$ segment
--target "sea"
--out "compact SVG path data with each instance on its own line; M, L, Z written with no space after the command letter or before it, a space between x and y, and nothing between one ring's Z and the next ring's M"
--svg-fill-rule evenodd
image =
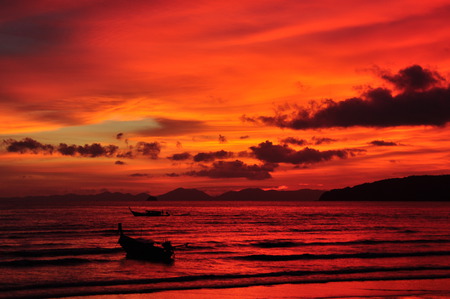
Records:
M287 284L304 284L357 281L441 279L450 279L450 202L279 202L275 201L219 202L154 202L138 201L90 202L86 201L32 202L12 200L0 202L0 298L60 298L64 297L125 294L148 294L172 290L214 289ZM127 259L125 253L118 243L117 228L121 222L126 235L161 242L169 239L176 248L175 261L169 264ZM134 217L128 208L138 211L153 209L169 211L172 216L152 217Z

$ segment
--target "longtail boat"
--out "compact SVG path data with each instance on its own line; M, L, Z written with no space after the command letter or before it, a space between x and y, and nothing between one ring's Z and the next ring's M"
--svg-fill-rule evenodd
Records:
M130 237L124 234L121 223L118 224L118 229L120 236L118 241L122 248L125 250L127 258L133 259L146 260L158 262L171 263L174 259L174 248L170 241L165 241L161 243L156 242L148 240L143 240Z
M170 216L170 213L166 211L162 210L147 210L143 212L141 212L133 211L129 206L129 209L134 216Z

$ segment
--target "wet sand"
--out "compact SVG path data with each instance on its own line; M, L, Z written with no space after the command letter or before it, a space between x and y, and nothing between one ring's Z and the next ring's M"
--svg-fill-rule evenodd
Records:
M89 298L102 299L126 299L149 298L164 299L171 298L176 299L180 298L187 299L200 299L239 298L251 299L262 298L286 299L293 298L406 298L410 299L421 298L450 298L450 279L419 279L417 280L366 281L334 282L306 284L286 284L266 286L258 286L231 288L203 289L169 291L141 294L126 294L89 296ZM87 297L70 297L80 299Z

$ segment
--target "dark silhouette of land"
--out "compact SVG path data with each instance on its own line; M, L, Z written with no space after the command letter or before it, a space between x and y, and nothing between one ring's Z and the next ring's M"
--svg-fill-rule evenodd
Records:
M324 191L322 190L303 189L294 191L265 190L257 188L249 188L238 191L230 191L222 194L215 198L216 200L227 201L293 201L314 201L318 199Z
M217 196L211 196L202 191L195 189L189 189L179 188L167 193L157 196L159 201L175 200L183 200L187 201L192 200L212 201L216 200L221 201L297 201L309 201L318 200L321 194L326 191L318 190L304 189L293 191L263 190L258 188L250 188L237 191L229 191Z
M322 201L450 201L450 175L443 175L433 176L425 175L423 176L411 176L403 178L399 178L387 179L340 189L334 189L323 193L319 200Z
M80 195L74 194L43 196L35 196L8 198L0 198L0 200L17 200L39 202L57 202L82 200L95 201L311 201L318 200L320 196L324 191L318 190L305 189L294 191L261 190L257 188L245 189L238 191L230 191L218 196L212 196L200 190L194 189L178 188L161 195L155 196L144 193L134 195L127 193L115 193L107 192L91 195Z
M229 191L217 196L212 196L202 191L195 189L189 189L179 188L156 197L158 201L224 201L311 201L318 200L320 196L324 191L322 190L318 190L304 189L293 191L264 190L257 188L250 188L237 191Z
M211 200L214 198L213 197L202 191L195 189L176 188L178 189L176 189L171 191L167 193L157 196L157 200L160 201L206 201Z
M142 193L135 195L127 193L112 192L105 192L93 195L80 195L74 194L43 196L35 196L8 198L0 198L0 200L20 200L38 202L52 201L52 202L76 200L101 201L318 201L316 200L325 201L450 201L450 175L439 175L435 176L426 175L422 176L413 176L402 178L387 179L358 185L341 189L335 189L327 191L322 190L304 189L292 191L270 190L264 190L257 188L250 188L237 191L229 191L217 196L212 196L202 191L195 189L178 188L167 193L156 196L150 195L146 193Z

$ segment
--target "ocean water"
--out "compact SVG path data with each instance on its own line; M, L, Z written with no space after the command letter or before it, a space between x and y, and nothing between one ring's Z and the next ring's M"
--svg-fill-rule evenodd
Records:
M45 203L2 202L0 213L0 298L33 298L115 294L147 293L168 290L266 285L290 283L310 283L340 281L407 280L430 278L450 278L450 203L421 202L273 202L94 202ZM174 264L166 264L127 259L118 242L117 223L122 223L126 235L159 241L170 240L173 245L188 245L177 248ZM152 208L168 210L173 215L166 217L134 217L128 209L129 205L136 211Z

